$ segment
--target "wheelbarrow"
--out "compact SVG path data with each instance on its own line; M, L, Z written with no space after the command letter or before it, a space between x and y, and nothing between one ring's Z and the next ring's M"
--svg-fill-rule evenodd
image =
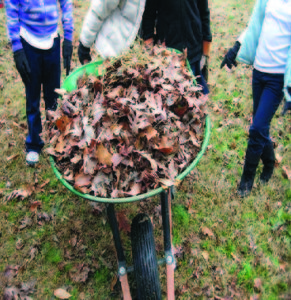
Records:
M171 203L174 198L174 191L173 187L169 188L160 187L140 195L124 198L116 198L112 199L108 198L97 197L79 192L71 185L67 182L57 168L53 157L51 155L50 162L53 170L56 176L60 181L68 190L81 197L90 201L105 203L109 222L112 232L118 260L118 275L121 285L124 300L132 300L127 274L134 271L136 282L138 300L158 300L162 299L162 295L158 269L158 265L166 264L167 286L167 299L171 300L175 299L174 277L175 264L175 260L172 241L172 226ZM115 212L115 205L118 204L140 201L159 195L160 195L162 219L164 244L164 258L157 260L152 222L147 214L139 214L133 218L131 226L131 242L132 248L133 266L127 266L121 241L118 223ZM86 65L79 68L69 75L65 80L62 88L70 92L77 89L77 79L85 73L98 75L102 64L101 60ZM205 125L205 133L202 147L195 159L184 171L174 179L178 182L182 181L197 165L207 148L210 136L210 119L207 115Z

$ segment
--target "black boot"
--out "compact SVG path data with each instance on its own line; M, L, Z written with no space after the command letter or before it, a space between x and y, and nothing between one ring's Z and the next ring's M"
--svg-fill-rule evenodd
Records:
M260 158L260 156L255 156L250 153L249 146L246 153L244 168L240 183L238 189L238 193L242 198L245 197L250 194L250 193L252 189L256 173L256 171Z
M260 178L261 183L264 184L268 182L272 176L274 170L275 162L275 155L272 143L268 143L264 148L261 158L263 162L264 166Z

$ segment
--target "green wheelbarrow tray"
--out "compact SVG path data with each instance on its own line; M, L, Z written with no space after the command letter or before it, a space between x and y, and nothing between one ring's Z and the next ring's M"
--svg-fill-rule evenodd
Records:
M76 195L88 200L97 202L117 204L120 203L126 203L138 201L155 196L159 194L165 190L165 188L161 187L150 191L146 193L134 196L121 198L109 198L97 197L87 194L82 193L78 191L69 183L65 180L63 176L56 167L54 157L50 155L50 162L53 170L56 176L65 187ZM62 86L62 88L69 92L71 92L77 88L77 79L85 73L89 75L91 74L98 75L103 62L102 60L99 60L85 65L77 69L66 78ZM192 163L180 174L175 178L175 181L178 182L182 181L197 165L207 148L209 142L211 125L209 116L206 116L204 136L202 147L200 151ZM188 62L189 69L190 67Z

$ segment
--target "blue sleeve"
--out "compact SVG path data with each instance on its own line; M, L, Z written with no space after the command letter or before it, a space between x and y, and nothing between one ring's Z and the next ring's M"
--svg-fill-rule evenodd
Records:
M7 17L7 23L9 38L12 44L12 48L13 52L14 52L23 48L22 45L20 38L20 32L19 11L19 0L5 0L6 13Z
M64 38L71 41L73 40L73 33L74 29L73 18L73 7L72 0L59 0L62 12L62 21L64 33Z

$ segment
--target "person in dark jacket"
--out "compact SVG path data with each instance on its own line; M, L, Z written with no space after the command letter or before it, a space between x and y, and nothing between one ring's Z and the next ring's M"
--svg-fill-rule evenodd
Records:
M204 95L209 93L205 79L202 75L201 71L204 67L204 74L207 74L208 62L209 55L212 38L210 27L210 13L208 4L208 0L147 0L142 22L142 36L146 44L154 43L154 39L163 43L168 47L182 51L187 49L189 63L195 76L197 76L197 82L202 86ZM203 62L203 66L200 66L201 62Z

